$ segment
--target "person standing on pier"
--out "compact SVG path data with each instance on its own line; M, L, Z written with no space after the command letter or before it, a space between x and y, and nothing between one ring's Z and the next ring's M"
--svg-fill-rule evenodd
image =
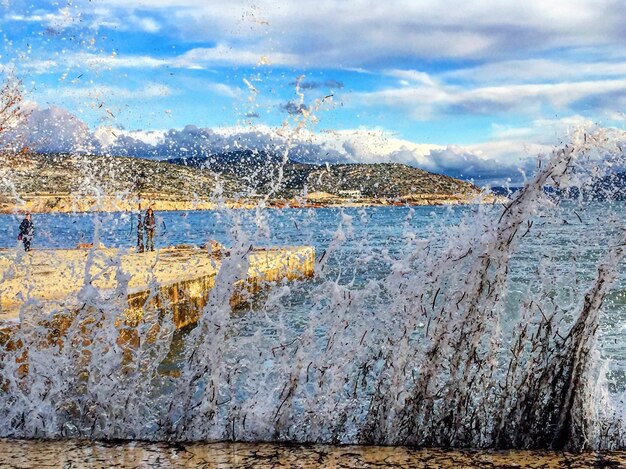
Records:
M31 242L34 235L34 225L32 221L30 213L26 213L25 217L21 223L19 227L19 231L18 240L22 241L25 251L27 252L31 250Z
M141 213L140 211L137 216L137 249L139 253L143 253L145 249L144 247L143 236L144 226Z
M152 208L148 208L144 220L144 225L146 233L146 250L154 251L154 237L155 233L156 223L155 217Z

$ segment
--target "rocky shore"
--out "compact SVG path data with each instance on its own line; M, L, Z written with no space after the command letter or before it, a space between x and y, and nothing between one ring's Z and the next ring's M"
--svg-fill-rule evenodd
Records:
M389 199L382 198L336 199L321 200L313 198L273 199L186 199L166 194L157 194L139 197L126 194L96 196L75 194L26 194L18 196L0 196L0 214L17 214L26 212L37 213L75 213L98 212L130 212L149 207L156 211L189 211L214 210L222 208L235 209L253 209L260 206L268 208L315 208L340 207L410 206L459 205L477 203L500 203L504 198L491 195L477 196L422 194L418 197L412 197Z

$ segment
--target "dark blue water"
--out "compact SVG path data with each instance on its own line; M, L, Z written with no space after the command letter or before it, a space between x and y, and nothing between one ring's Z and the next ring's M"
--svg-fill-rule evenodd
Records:
M156 213L157 223L156 244L161 247L178 244L204 245L208 240L215 240L229 246L235 237L232 230L244 233L253 243L271 246L309 244L321 249L328 245L339 227L347 225L345 216L350 217L350 222L359 239L378 246L387 246L394 251L400 248L409 229L424 235L437 226L458 222L459 218L471 208L465 207L374 207L363 209L350 208L292 209L268 210L258 213L254 210L220 211L176 211ZM74 214L32 214L37 233L32 243L35 249L75 248L78 243L100 242L107 247L133 247L137 242L137 214L123 213L78 213ZM0 248L9 248L17 245L18 227L22 217L15 215L0 215Z
M445 243L451 228L463 221L468 229L485 229L472 226L473 214L479 208L471 206L452 207L396 207L253 210L198 211L190 212L157 212L156 247L183 244L202 245L213 239L231 248L235 242L258 246L313 245L316 249L316 258L324 261L324 268L317 271L315 283L331 280L341 284L351 284L352 288L364 288L368 281L380 279L389 274L395 261L404 258L419 246L418 240L427 238L434 247ZM595 203L583 207L567 206L551 209L550 214L538 213L534 219L533 235L523 238L511 261L510 301L515 302L517 294L541 277L543 268L556 279L562 276L556 287L555 300L565 307L575 310L586 283L593 279L598 261L619 235L619 227L626 219L623 205ZM137 214L121 213L92 213L88 214L33 214L36 230L33 249L72 248L81 243L101 243L107 247L134 248L137 238ZM626 385L626 340L622 339L626 331L626 267L622 266L621 278L606 300L602 319L600 343L604 355L614 360L610 368L622 386ZM306 322L307 286L292 289L291 298L284 301L282 307L291 309L292 327L298 328ZM0 219L0 248L19 248L17 237L20 216L2 215ZM240 334L263 326L256 317L241 320ZM576 284L577 298L569 297L568 285ZM498 217L499 207L493 207L494 218Z

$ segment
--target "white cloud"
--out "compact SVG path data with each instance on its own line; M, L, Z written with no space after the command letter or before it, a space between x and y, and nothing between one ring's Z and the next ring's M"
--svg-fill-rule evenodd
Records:
M522 178L522 172L531 172L535 165L534 160L537 155L549 152L552 146L547 144L527 144L520 140L508 140L497 138L483 144L467 146L448 146L421 144L398 138L382 129L352 129L315 133L303 129L296 134L265 126L245 127L225 127L209 129L188 126L180 130L175 129L155 132L136 131L132 132L101 128L94 132L94 148L109 154L163 158L200 156L243 149L265 150L271 153L282 154L289 138L290 142L290 157L296 161L312 163L368 163L391 162L410 164L433 172L484 182L503 184L507 179L518 181Z
M101 29L114 29L120 31L131 31L135 32L140 31L152 34L161 31L162 25L154 17L127 11L125 15L120 15L118 11L110 8L102 7L103 2L98 2L94 8L90 8L86 4L81 10L85 12L85 16L88 20L87 24L90 29L97 31Z
M133 17L133 21L136 25L140 27L140 29L146 32L153 33L160 31L161 27L153 18L145 17Z
M501 112L514 112L536 113L545 105L565 109L585 99L596 99L600 101L595 107L601 107L603 99L608 105L626 97L626 78L620 79L555 83L519 84L465 88L432 82L427 83L422 80L420 84L390 88L372 92L355 93L353 97L355 102L371 106L385 106L404 110L415 118L424 120L441 113L491 114Z
M32 112L27 125L18 131L25 136L24 143L37 151L90 152L127 156L162 158L201 156L242 149L263 150L280 155L290 144L290 157L297 161L313 163L362 163L395 162L413 165L430 171L473 180L479 183L504 184L509 180L518 183L535 168L536 156L549 153L557 145L568 139L568 134L582 128L590 128L593 124L584 118L576 115L561 119L539 119L522 128L495 126L485 142L469 145L450 145L446 146L416 143L400 138L382 129L357 128L315 133L307 129L274 128L262 125L252 127L242 126L212 128L200 128L190 125L182 129L132 131L102 126L91 132L86 125L75 116L60 108L41 109L29 104Z
M149 131L131 131L108 126L100 126L92 133L92 138L97 144L99 148L106 150L116 145L119 139L130 139L142 142L148 145L155 146L163 142L166 131L153 130Z
M494 125L487 141L479 144L466 145L465 148L485 158L490 158L509 163L550 153L554 147L568 141L571 136L582 129L590 129L596 127L595 123L590 120L579 115L573 115L558 119L537 119L522 127L515 127Z
M367 0L320 0L315 2L260 0L251 3L246 0L236 0L226 3L220 0L166 0L144 1L100 0L55 10L38 10L28 14L11 13L4 16L5 21L37 22L57 28L87 25L94 29L110 28L118 30L165 34L182 42L218 44L215 48L198 48L198 59L213 63L222 63L222 57L227 56L226 63L255 64L260 56L268 57L272 63L307 67L376 68L382 64L401 63L405 60L442 59L501 60L503 64L520 59L520 50L526 55L567 48L621 48L626 37L623 25L626 20L626 12L619 0L557 0L547 3L543 0L483 2L424 0L393 0L378 4Z
M570 81L574 78L580 81L585 78L598 78L621 77L626 76L626 62L623 57L621 59L612 61L600 61L592 62L579 60L526 59L499 61L468 68L463 68L441 74L443 79L460 79L473 83L520 83L550 81Z
M347 130L327 131L316 134L308 134L307 138L323 146L344 154L344 159L348 162L355 162L372 163L384 161L392 161L421 166L426 160L431 150L444 148L439 145L415 143L407 140L398 138L389 132L379 129L345 129ZM389 156L395 154L395 159Z
M76 24L80 21L80 14L73 10L68 6L67 7L61 8L53 12L45 11L37 11L31 14L21 14L9 13L4 16L4 21L10 22L36 23L55 30L62 30Z
M437 80L432 76L425 72L414 70L391 69L383 72L383 74L393 77L398 78L403 85L407 86L411 84L420 84L428 86L434 87L438 86Z
M241 97L242 93L240 88L235 87L221 83L207 83L205 87L215 94L231 98L237 98Z
M3 138L10 142L17 141L21 145L36 151L59 152L72 152L89 151L90 135L88 126L75 116L60 107L54 107L43 109L32 103L28 103L28 116L24 122Z
M583 128L590 128L594 126L594 122L589 119L579 115L572 115L558 119L537 119L531 122L526 127L517 127L505 126L494 124L491 131L490 137L497 140L508 139L554 142L558 138L565 138L570 134Z
M149 84L145 86L135 89L113 86L97 86L75 87L65 87L47 90L47 94L52 97L59 98L57 97L79 100L86 99L103 101L112 99L131 100L154 98L164 97L172 94L172 89L164 85L154 84Z
M25 60L24 66L37 73L66 68L88 67L94 69L146 69L166 67L192 69L239 66L335 67L354 70L360 67L381 68L382 74L398 79L399 86L356 95L352 103L388 106L404 110L417 119L429 119L446 112L485 114L502 111L537 113L545 106L565 109L582 99L595 99L590 108L606 108L613 112L625 102L626 66L623 53L609 60L605 51L623 49L626 33L622 26L626 20L626 12L616 0L580 0L575 2L530 0L521 4L514 2L453 2L397 0L382 5L360 0L340 2L325 0L307 4L290 0L278 3L270 0L236 1L225 4L216 0L160 0L152 2L101 0L95 6L87 5L50 12L38 11L29 16L16 14L5 15L5 21L51 22L78 18L95 28L136 29L169 35L182 43L206 43L211 47L195 47L181 54L158 57L146 55L110 55L86 53L69 53L49 58ZM432 59L456 58L469 59L483 64L458 70L430 74L420 70L400 69L396 65ZM581 51L586 60L571 56L557 59L536 58L544 53L564 49ZM233 96L225 85L215 85L214 91Z
M37 73L48 73L52 71L66 71L69 69L89 69L95 72L106 69L108 70L121 68L126 69L146 69L164 67L171 63L166 60L144 55L128 55L120 56L115 53L107 54L97 54L86 52L78 52L59 55L53 59L39 60L30 60L22 62L20 66L29 71Z
M85 52L63 54L53 59L39 60L35 59L26 61L20 64L25 69L39 73L44 73L72 68L90 69L94 71L120 69L148 69L166 67L184 69L200 69L219 66L246 66L293 65L297 63L297 58L288 54L267 54L262 52L235 48L223 43L210 48L195 48L177 56L163 57L154 57L146 55L139 55L97 54Z
M428 161L422 167L432 172L443 173L451 176L482 181L505 181L509 179L519 180L522 175L531 172L534 166L534 158L517 158L510 162L487 157L481 152L477 152L458 146L454 145L441 149L431 151Z
M169 62L172 66L182 68L188 68L223 65L294 65L298 63L298 59L293 54L279 53L272 53L268 51L248 49L232 46L225 43L220 43L214 47L208 48L198 48L192 49L177 57L170 60Z
M264 150L280 154L284 151L287 139L291 141L290 157L298 161L314 163L367 163L392 162L409 164L434 172L481 181L505 181L508 177L518 181L521 177L520 168L528 171L532 169L534 156L551 148L543 145L532 145L536 153L529 154L530 146L525 146L519 141L495 141L480 145L462 147L421 144L398 138L382 129L352 129L315 133L305 129L295 134L285 133L285 129L277 129L265 126L245 127L222 127L208 130L187 125L184 129L152 132L139 131L131 132L101 128L94 132L94 147L105 153L163 158L200 156L241 149L251 149Z
M66 57L65 61L66 65L74 67L80 66L90 68L96 70L100 68L112 69L117 68L134 68L145 69L161 67L168 65L168 61L144 55L137 55L119 56L116 54L110 54L106 55L100 54L82 53L78 53Z
M98 3L106 5L120 18L139 12L157 16L168 25L161 30L190 42L229 43L241 50L250 50L267 55L297 57L299 66L324 66L363 67L400 58L425 59L431 58L516 59L522 49L525 53L576 47L621 46L626 36L623 28L626 12L619 0L579 0L575 2L558 0L547 3L542 0L530 0L523 2L480 2L425 0L395 0L383 3L375 3L365 0L344 1L324 0L306 3L294 0L257 0L252 4L244 0L227 3L216 0L157 0L149 2L129 2L118 0L102 0Z

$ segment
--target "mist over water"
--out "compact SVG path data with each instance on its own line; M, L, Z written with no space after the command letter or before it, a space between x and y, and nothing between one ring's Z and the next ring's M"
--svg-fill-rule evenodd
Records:
M63 339L52 343L33 317L13 334L13 346L0 349L0 436L36 438L113 438L189 441L226 440L485 447L597 449L626 447L623 424L626 347L621 339L626 322L623 203L556 199L546 194L543 187L582 187L603 174L602 163L625 158L617 139L600 134L584 135L543 161L540 170L506 206L479 205L443 208L302 209L159 213L160 243L203 243L212 237L231 248L231 257L225 258L198 326L185 334L176 333L169 317L148 316L138 328L139 344L130 347L120 339L125 331L115 321L124 309L128 279L113 259L119 287L111 300L91 286L88 274L79 297L84 304ZM234 313L229 304L235 281L245 275L246 264L240 262L250 245L315 245L317 254L315 280L277 284ZM35 215L40 246L71 247L83 240L131 249L133 218L129 215ZM13 240L14 217L6 217L1 235ZM40 304L41 319L51 312ZM15 255L16 269L26 257Z

